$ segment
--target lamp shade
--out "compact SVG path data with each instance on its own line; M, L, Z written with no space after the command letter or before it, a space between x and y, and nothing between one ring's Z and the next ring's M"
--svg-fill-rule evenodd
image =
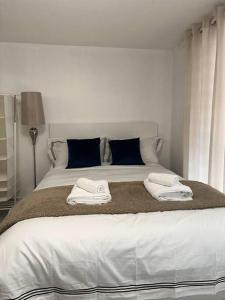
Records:
M45 124L44 109L43 111L42 97L40 92L22 92L21 95L21 121L22 125L25 125L33 127L38 126Z

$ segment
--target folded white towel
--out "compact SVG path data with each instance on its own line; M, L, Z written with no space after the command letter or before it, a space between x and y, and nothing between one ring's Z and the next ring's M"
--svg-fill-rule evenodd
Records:
M145 187L150 194L156 199L160 201L188 201L192 200L193 193L190 187L184 185L179 182L178 184L171 187L161 185L153 183L146 179L144 182Z
M111 199L111 194L109 193L90 193L80 188L75 185L72 190L67 199L67 203L71 205L74 205L78 203L86 204L91 205L101 204L109 202Z
M109 193L109 191L108 182L105 180L91 180L87 178L79 178L76 183L77 187L78 187L90 193Z
M148 176L149 181L153 182L153 183L162 185L167 186L173 186L178 184L180 179L182 178L175 174L157 173L150 173Z

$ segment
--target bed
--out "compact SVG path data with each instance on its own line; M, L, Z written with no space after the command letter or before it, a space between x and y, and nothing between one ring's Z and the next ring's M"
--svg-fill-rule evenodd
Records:
M196 210L113 215L90 215L34 218L19 222L0 235L0 300L10 299L19 300L33 299L38 300L95 299L169 299L178 298L195 300L208 299L225 299L225 208ZM145 166L116 166L106 165L98 167L67 170L61 167L52 168L45 176L36 189L41 190L57 186L71 185L79 177L87 177L95 179L105 178L111 182L131 181L143 181L149 172L172 173L156 162ZM90 125L54 124L50 125L50 137L70 137L75 135L79 137L94 136L101 134L108 136L153 136L158 134L157 125L151 122L137 123Z

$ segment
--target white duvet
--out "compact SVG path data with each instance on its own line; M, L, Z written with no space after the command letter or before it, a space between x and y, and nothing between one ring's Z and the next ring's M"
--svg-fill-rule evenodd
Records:
M225 208L202 210L131 214L121 215L100 215L55 217L38 218L19 222L0 236L0 300L12 299L19 300L32 299L36 300L99 299L158 299L170 297L177 298L182 296L204 294L212 295L225 289ZM38 187L38 189L58 185L73 184L79 176L97 179L105 178L111 181L122 181L143 180L150 171L159 172L170 172L158 165L153 165L149 167L114 167L108 166L89 169L72 170L52 169Z

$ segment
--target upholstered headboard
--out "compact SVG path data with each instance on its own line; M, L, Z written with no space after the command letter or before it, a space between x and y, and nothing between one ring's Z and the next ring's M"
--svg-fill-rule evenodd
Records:
M153 122L149 122L126 122L104 123L53 123L49 124L49 137L52 138L93 138L98 136L105 137L128 138L137 137L149 137L158 135L158 125Z

